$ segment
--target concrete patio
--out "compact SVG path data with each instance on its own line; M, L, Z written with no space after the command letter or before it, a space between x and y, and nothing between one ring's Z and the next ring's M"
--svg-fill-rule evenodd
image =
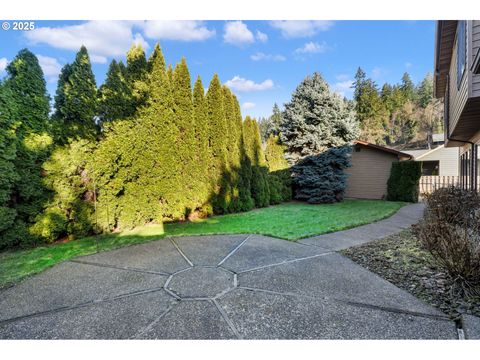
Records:
M384 236L385 232L399 231L417 220L421 213L421 204L405 207L391 218L344 232L306 239L296 243L259 235L204 236L169 238L79 258L65 262L0 293L0 338L7 339L458 339L456 325L441 312L335 252L342 248Z

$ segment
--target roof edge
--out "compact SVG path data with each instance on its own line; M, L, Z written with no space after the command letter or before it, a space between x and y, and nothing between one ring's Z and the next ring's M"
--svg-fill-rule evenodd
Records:
M365 141L360 140L356 140L352 142L355 144L358 144L378 150L386 152L397 155L399 157L405 157L413 160L413 156L409 154L393 149L386 147L370 143Z

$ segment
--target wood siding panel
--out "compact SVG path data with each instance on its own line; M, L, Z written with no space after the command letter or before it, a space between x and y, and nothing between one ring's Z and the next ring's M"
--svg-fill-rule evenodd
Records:
M452 58L449 75L450 79L449 94L450 92L449 117L449 135L452 135L453 130L457 124L460 116L464 108L468 98L468 69L465 70L459 89L457 86L457 38L454 43L454 52L453 50Z
M345 171L349 176L345 196L352 198L377 199L381 199L387 195L387 182L390 175L391 166L392 162L399 161L396 155L364 147L361 147L359 152L352 151L352 166Z
M472 53L470 58L471 60L468 65L469 65L469 70L475 59L475 57L480 48L480 20L472 20ZM480 97L480 75L472 74L472 92L471 97Z
M442 147L418 159L418 161L439 161L439 176L459 176L459 148L446 148Z

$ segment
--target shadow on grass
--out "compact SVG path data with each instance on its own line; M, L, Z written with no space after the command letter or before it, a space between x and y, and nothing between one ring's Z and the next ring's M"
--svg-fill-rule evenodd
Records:
M347 200L342 203L326 205L312 205L292 202L261 209L257 209L249 212L225 215L189 222L158 224L151 224L129 231L93 236L64 243L57 243L32 249L0 253L0 288L19 281L27 276L35 274L58 263L77 257L161 239L170 236L187 236L255 233L293 241L302 238L350 228L383 219L392 215L406 203L400 203L376 201ZM364 216L358 216L362 211ZM370 212L370 216L365 215Z

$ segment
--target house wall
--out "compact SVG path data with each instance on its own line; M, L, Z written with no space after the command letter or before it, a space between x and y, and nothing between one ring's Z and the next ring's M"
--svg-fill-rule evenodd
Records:
M472 47L472 52L470 56L469 67L472 65L478 50L480 49L480 20L473 20L471 21ZM471 97L480 97L480 75L472 75L472 80L471 78L472 83L471 87L472 91Z
M469 61L467 61L466 67L459 87L457 87L457 38L456 38L453 45L452 59L449 72L449 95L450 93L449 102L449 135L452 135L452 129L454 129L465 106L468 99L468 65ZM467 24L467 49L469 48L468 44L469 38L469 27ZM467 59L469 58L469 54L467 52Z
M439 161L439 176L459 176L459 148L447 148L441 147L436 150L425 155L415 161Z
M349 176L345 196L352 198L377 199L381 199L387 195L387 182L390 175L391 167L392 162L398 161L397 155L365 147L360 145L358 153L355 149L352 153L352 166L345 171Z

